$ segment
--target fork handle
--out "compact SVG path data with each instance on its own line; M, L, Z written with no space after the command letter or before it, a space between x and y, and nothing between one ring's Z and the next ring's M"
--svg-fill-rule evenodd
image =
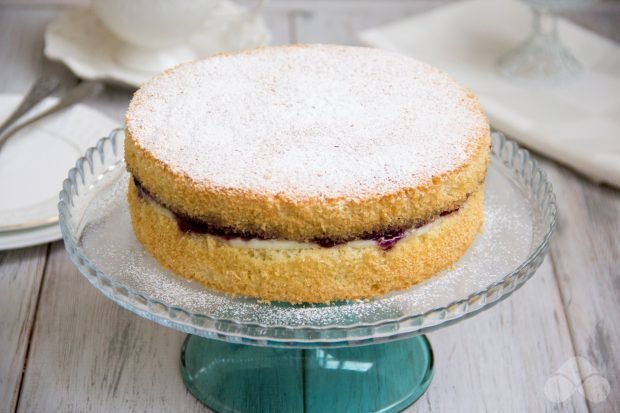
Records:
M83 81L73 88L54 105L31 119L15 126L0 137L0 148L6 140L20 130L29 125L47 116L64 109L88 97L99 93L103 88L103 83L96 81Z
M11 114L0 126L0 134L6 130L12 123L28 111L46 97L55 91L62 83L62 77L58 76L47 76L45 77L40 77L31 87L19 105Z

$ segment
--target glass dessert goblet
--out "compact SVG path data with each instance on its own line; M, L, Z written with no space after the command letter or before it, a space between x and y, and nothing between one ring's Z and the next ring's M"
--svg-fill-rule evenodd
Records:
M500 73L510 78L524 80L568 80L583 72L583 68L579 61L573 55L560 41L558 30L558 17L552 12L568 7L586 3L588 0L523 0L531 7L532 15L532 22L531 31L526 40L500 57L497 62L497 68Z

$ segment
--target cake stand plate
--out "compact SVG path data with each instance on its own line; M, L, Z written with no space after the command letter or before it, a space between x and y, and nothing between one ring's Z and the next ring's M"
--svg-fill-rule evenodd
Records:
M61 231L71 259L86 278L106 296L130 311L161 324L190 334L183 346L181 364L182 376L190 392L208 406L220 412L275 411L365 411L388 412L401 410L421 396L431 381L433 370L432 351L424 333L470 317L506 298L532 276L543 260L558 216L555 197L545 175L527 152L498 134L493 134L492 154L485 186L485 221L483 230L465 256L452 268L417 286L376 299L319 304L264 303L253 299L227 296L171 274L147 254L132 232L126 198L128 174L125 170L122 149L123 131L115 130L79 159L63 184L59 206Z

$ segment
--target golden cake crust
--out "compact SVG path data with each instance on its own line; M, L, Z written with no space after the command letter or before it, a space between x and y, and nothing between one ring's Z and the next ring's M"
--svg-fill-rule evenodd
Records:
M358 185L364 191L355 192L356 187L333 190L322 188L313 192L299 192L300 181L290 185L270 186L259 179L257 188L237 182L232 185L195 173L196 165L185 168L183 164L160 159L167 152L159 150L160 143L150 137L156 129L141 121L151 111L159 111L159 106L146 106L159 86L185 70L185 66L167 71L136 94L130 106L127 116L125 155L128 170L160 203L178 212L218 227L228 228L241 233L249 233L260 237L304 241L315 239L350 240L368 233L408 227L427 220L441 212L457 208L471 194L478 190L483 182L488 161L490 140L488 123L474 95L442 73L425 65L415 63L417 67L455 94L458 108L470 118L462 133L454 138L463 153L458 160L435 170L432 165L413 179L407 176L420 171L404 172L400 180L379 176L377 187L370 187L363 182ZM317 47L296 46L266 49L212 58L201 64L208 69L212 63L222 59L273 53L286 55L291 50ZM321 46L320 53L349 53L354 48ZM164 106L175 109L166 96L158 96ZM197 156L189 147L188 161ZM427 138L419 144L432 144L432 139ZM377 154L373 154L378 162L386 161ZM370 136L367 142L375 144L374 136ZM217 160L215 155L204 162ZM311 160L307 168L314 171ZM332 143L332 138L328 136L325 142ZM265 175L264 180L277 179ZM454 134L455 126L448 130ZM403 121L403 128L409 124ZM175 122L169 128L176 128Z
M216 188L196 188L192 181L171 171L147 152L137 155L140 151L129 137L126 141L126 159L129 170L162 204L182 213L202 220L211 224L257 235L261 237L302 241L328 237L335 240L350 240L367 233L414 226L417 222L424 222L441 212L454 209L464 202L467 196L478 189L485 177L488 160L488 143L483 139L473 160L457 170L434 178L425 185L414 188L405 188L395 193L362 199L349 199L345 198L296 200L281 196L268 197L247 191L230 190L226 191Z
M476 190L458 211L442 218L430 229L419 235L414 234L400 241L391 249L385 251L377 246L355 247L344 244L330 248L268 249L242 248L232 246L218 236L180 232L175 218L155 203L138 196L134 183L130 179L128 196L133 228L137 238L162 265L187 278L192 279L218 291L276 301L301 302L326 302L336 300L367 298L381 295L394 290L401 290L423 281L456 262L466 251L479 231L483 218L483 188Z

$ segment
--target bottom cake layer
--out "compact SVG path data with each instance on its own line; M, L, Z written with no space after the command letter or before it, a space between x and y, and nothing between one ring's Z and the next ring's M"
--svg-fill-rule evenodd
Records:
M330 247L279 240L261 240L253 241L229 239L214 235L181 231L173 214L155 202L139 195L134 182L130 180L128 194L129 206L133 228L137 238L158 262L178 275L195 280L211 288L222 292L274 301L297 302L325 302L350 299L361 299L383 295L391 291L404 289L423 281L454 264L467 250L479 231L483 220L483 186L471 195L462 207L419 228L412 229L387 250L374 242L354 241Z

